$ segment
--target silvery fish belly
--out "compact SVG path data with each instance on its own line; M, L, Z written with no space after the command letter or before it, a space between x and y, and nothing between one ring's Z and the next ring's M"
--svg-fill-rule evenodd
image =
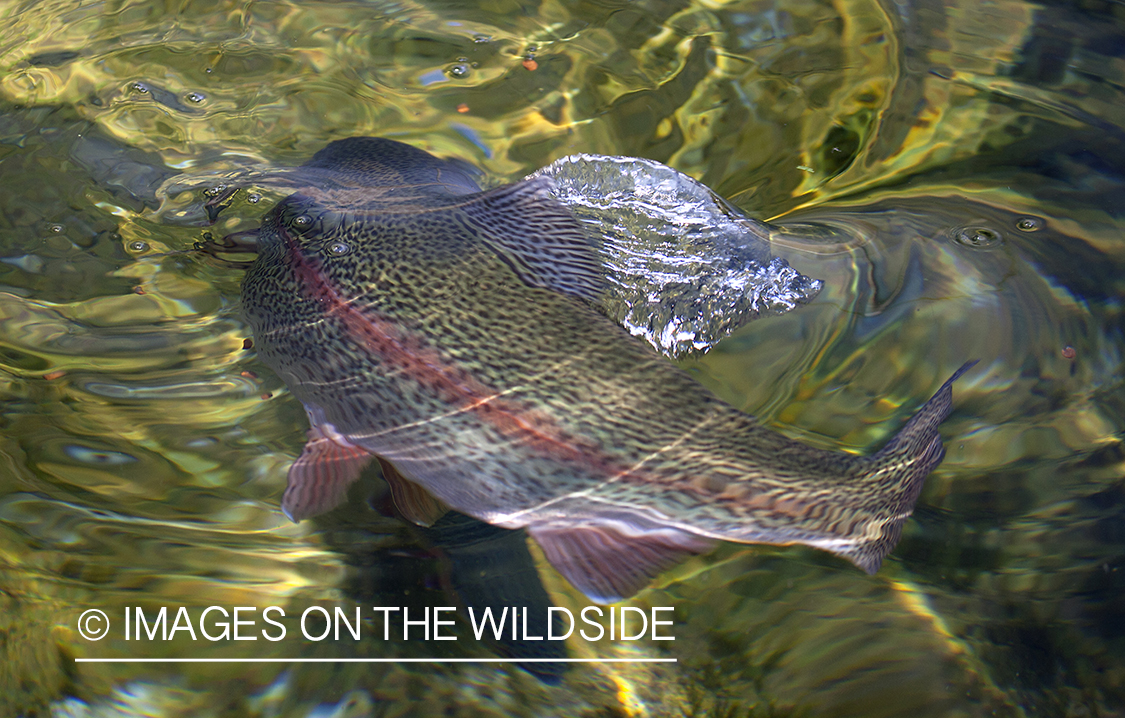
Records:
M286 198L263 219L257 258L243 282L243 301L259 353L302 401L310 418L309 442L291 469L281 507L296 521L338 506L365 465L378 459L403 515L421 524L433 523L448 507L505 528L526 527L553 566L593 600L611 603L644 588L655 574L719 541L814 545L847 558L873 572L896 542L926 476L945 454L937 430L951 403L952 377L885 448L868 458L829 452L791 441L723 402L598 309L605 281L595 250L573 217L551 194L551 181L543 176L483 193L457 166L400 143L368 137L333 142L304 166L325 181Z

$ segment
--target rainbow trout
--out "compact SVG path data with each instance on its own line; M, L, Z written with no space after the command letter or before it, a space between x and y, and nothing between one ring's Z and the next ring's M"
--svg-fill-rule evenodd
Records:
M305 406L311 425L306 446L290 469L281 507L294 522L330 510L345 500L348 487L370 461L379 460L397 506L408 519L429 526L450 507L498 527L527 529L554 567L592 600L608 603L632 596L661 571L722 541L808 545L836 553L873 573L893 547L928 474L945 455L937 426L951 412L952 382L972 365L961 367L882 450L868 457L825 451L788 439L727 404L596 308L605 280L591 242L568 210L550 196L550 180L542 177L483 192L458 166L401 143L372 137L334 141L302 167L318 183L284 199L262 219L257 257L244 279L242 298L259 354Z

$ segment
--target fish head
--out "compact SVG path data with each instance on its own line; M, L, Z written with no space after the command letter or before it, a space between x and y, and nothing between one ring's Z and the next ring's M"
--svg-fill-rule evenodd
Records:
M325 199L333 199L347 207L386 206L401 202L412 203L447 200L452 197L479 192L480 188L472 177L480 172L467 163L439 158L423 150L390 139L371 137L356 137L334 142L318 152L298 170L297 177L308 177L308 185L317 194L326 193Z
M266 266L281 260L292 268L295 257L343 277L366 261L370 267L381 241L390 239L384 229L396 223L388 218L401 218L454 203L462 196L481 192L472 175L478 171L465 163L439 158L415 147L384 138L358 137L330 143L286 179L297 191L279 203L263 219L257 237L260 265Z

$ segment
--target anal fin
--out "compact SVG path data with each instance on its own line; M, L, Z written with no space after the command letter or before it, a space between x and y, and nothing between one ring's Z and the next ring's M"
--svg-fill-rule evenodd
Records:
M282 498L281 508L288 518L295 522L326 512L340 505L345 500L348 488L359 476L363 469L374 457L363 449L331 438L331 432L324 432L315 425L308 431L308 440L301 454L289 469L287 487Z
M529 526L528 531L541 547L549 562L573 585L593 601L604 604L617 602L630 597L647 586L655 576L692 555L708 551L715 545L713 541L677 529L667 528L628 533L608 524L557 527L548 526Z
M416 483L403 477L392 464L384 459L378 458L383 475L390 489L395 506L404 518L419 526L430 527L448 511L448 507Z

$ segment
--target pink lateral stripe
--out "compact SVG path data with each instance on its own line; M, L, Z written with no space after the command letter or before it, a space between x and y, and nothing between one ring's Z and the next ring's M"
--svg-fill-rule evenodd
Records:
M417 339L407 336L395 325L368 312L362 312L341 296L325 279L317 264L303 253L284 227L279 228L285 240L291 264L306 291L306 296L323 305L327 315L338 317L355 340L385 361L436 393L451 405L472 411L507 435L523 441L538 451L578 463L591 464L611 474L621 473L625 469L612 467L613 461L589 442L566 434L547 417L520 408L509 402L496 398L496 394L460 368L446 363L436 351L420 345Z

